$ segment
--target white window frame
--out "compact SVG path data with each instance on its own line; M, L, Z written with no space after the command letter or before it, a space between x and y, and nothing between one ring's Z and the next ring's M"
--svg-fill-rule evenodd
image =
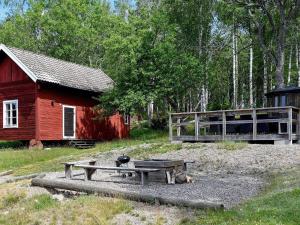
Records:
M19 113L18 106L18 99L13 99L15 100L7 100L3 101L3 128L18 128L18 111ZM6 123L6 105L8 104L12 104L15 103L16 105L16 124L14 125L8 125ZM12 124L12 111L10 115L11 116L10 121L11 119L11 124Z
M63 139L75 139L76 137L76 106L64 105L63 106L63 113L62 124L63 128L62 126L63 130L62 128L63 132ZM64 121L64 115L65 117L64 109L66 108L73 108L74 112L74 135L72 136L65 136Z

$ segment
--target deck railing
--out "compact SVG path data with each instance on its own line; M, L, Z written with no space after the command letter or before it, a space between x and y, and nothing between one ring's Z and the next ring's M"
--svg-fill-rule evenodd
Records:
M206 141L237 140L254 141L261 140L284 141L291 144L294 140L298 140L300 136L300 124L299 109L294 107L271 107L269 108L261 108L245 109L199 112L169 113L169 137L171 141Z

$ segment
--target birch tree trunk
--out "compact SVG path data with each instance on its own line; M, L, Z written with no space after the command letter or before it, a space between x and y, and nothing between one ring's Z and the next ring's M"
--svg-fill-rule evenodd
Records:
M267 101L266 97L267 89L268 74L267 61L267 57L266 53L263 53L263 94L264 92L263 99L263 106L266 106L267 102L265 101Z
M291 75L292 61L292 47L291 45L289 57L288 72L288 76L287 85L290 85L291 79Z
M238 56L237 52L238 54L237 38L236 36L235 38L235 62L236 60L235 64L236 74L235 72L236 78L236 108L239 108L238 100L239 98L238 99L239 87L239 75L238 70L239 72L238 67Z
M236 50L235 41L236 43L235 38L235 30L233 27L232 42L232 52L233 60L232 58L233 62L232 60L233 66L233 72L232 70L233 75L232 80L233 78L233 108L236 108L237 98L237 94L236 89L237 91L236 84Z
M298 87L300 87L300 49L297 43L296 48L296 55L295 53L296 57L296 65L298 72Z
M148 122L150 126L151 124L151 120L153 119L154 105L153 101L151 101L148 105L148 111L147 109L148 113L147 112L148 116Z
M253 47L251 43L250 49L250 53L249 66L249 93L250 91L249 96L249 104L252 109L253 107ZM250 41L252 42L252 40Z

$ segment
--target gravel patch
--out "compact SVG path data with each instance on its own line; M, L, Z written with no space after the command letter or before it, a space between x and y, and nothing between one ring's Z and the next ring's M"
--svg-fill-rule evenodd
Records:
M129 178L123 178L118 175L119 174L102 171L98 171L94 175L92 181L84 181L83 175L77 176L74 179L70 180L65 179L63 173L48 173L44 179L52 179L74 184L87 184L91 186L97 186L121 192L124 191L141 195L146 195L150 194L154 196L178 200L197 200L218 203L222 203L227 209L239 203L250 198L258 193L263 188L265 184L262 178L253 178L255 177L237 175L233 174L225 176L221 175L213 175L209 176L205 175L194 177L194 183L169 185L158 183L150 183L144 186L141 186L139 181L135 177Z
M46 175L45 179L58 179L68 182L83 183L93 185L97 185L103 188L108 188L114 190L125 191L142 194L151 194L155 196L163 196L169 198L188 200L199 200L220 203L224 204L226 208L230 208L257 195L267 184L265 177L274 170L285 170L300 165L300 147L297 145L256 145L258 144L247 145L244 149L232 150L221 149L222 145L214 144L184 143L181 150L168 152L163 154L152 155L150 158L195 160L195 163L189 165L188 173L193 177L194 182L191 184L183 184L169 185L157 183L151 183L143 187L139 183L135 178L122 178L117 174L113 172L97 171L93 177L93 181L83 182L83 175L77 176L72 180L64 180L64 173L50 173ZM112 166L117 157L123 154L127 154L137 148L144 148L146 152L148 148L153 147L153 143L125 148L115 149L109 152L104 153L97 155L97 164L104 166ZM83 170L79 170L74 173L82 174ZM134 166L130 163L129 166Z
M183 144L183 149L175 152L169 152L164 154L152 156L155 158L165 158L176 159L195 160L196 162L192 167L193 172L196 173L200 172L209 174L213 173L222 174L234 174L247 175L260 176L276 170L284 170L299 166L300 164L300 145L268 145L248 144L245 148L237 150L231 150L220 149L220 145L210 143L212 144Z

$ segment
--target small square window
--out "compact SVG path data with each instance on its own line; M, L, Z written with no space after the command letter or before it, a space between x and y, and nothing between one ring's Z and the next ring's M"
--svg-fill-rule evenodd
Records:
M9 100L7 101L3 101L3 127L6 128L17 128L18 126L18 100Z

